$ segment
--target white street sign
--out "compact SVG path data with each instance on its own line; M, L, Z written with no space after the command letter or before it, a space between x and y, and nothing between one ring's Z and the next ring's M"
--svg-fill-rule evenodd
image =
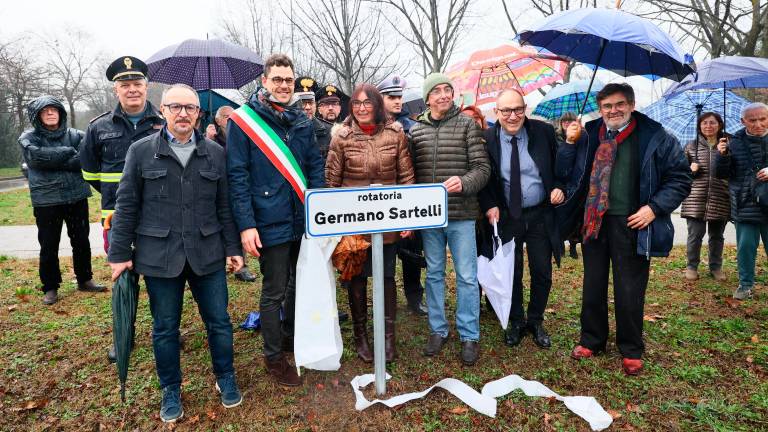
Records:
M305 195L306 236L311 237L321 237L422 229L448 226L448 218L447 189L441 184L417 184L419 185L377 186L362 188L336 188L308 190Z

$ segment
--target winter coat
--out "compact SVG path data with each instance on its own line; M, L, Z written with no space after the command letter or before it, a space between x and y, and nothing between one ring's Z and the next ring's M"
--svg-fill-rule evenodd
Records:
M313 121L315 138L317 146L320 152L322 160L325 162L327 158L328 153L331 140L331 128L334 125L323 121L315 117Z
M40 207L69 204L85 199L91 195L90 188L82 176L78 151L84 136L82 131L67 127L67 114L62 103L51 96L41 96L30 102L27 108L27 113L33 128L23 132L18 140L21 147L24 160L28 167L28 177L31 201L34 207ZM54 106L59 112L59 127L52 131L45 128L40 121L39 114L47 106Z
M638 135L640 160L638 206L648 205L654 211L655 219L648 227L637 231L637 254L650 258L652 256L667 256L673 245L674 230L670 215L690 192L692 174L679 142L658 123L641 113L634 111L633 116L638 122L634 133ZM585 205L595 153L599 144L598 133L604 121L600 118L587 123L585 127L586 131L575 145L564 144L559 147L556 164L556 175L561 181L566 183L566 191L573 191L558 209L558 215L574 222L583 220ZM561 230L569 230L575 227L564 225L561 218Z
M690 218L709 221L721 220L726 222L730 217L730 199L727 181L716 177L714 167L718 151L715 146L710 146L705 138L699 136L698 140L693 140L686 145L684 152L689 164L696 162L699 166L697 172L693 174L693 181L690 194L682 203L681 217Z
M325 170L325 179L327 187L351 187L368 186L372 184L390 185L414 183L414 172L407 141L401 124L397 122L391 122L373 136L366 135L354 121L351 126L344 125L332 138ZM384 242L388 244L396 242L399 237L397 232L384 233Z
M538 170L546 193L544 204L546 208L543 214L554 256L558 264L561 255L562 241L556 221L554 208L549 203L550 194L554 188L563 189L562 185L554 175L555 158L557 153L557 142L553 127L547 123L542 121L526 118L523 124L528 137L528 151ZM504 190L504 185L501 173L501 151L500 132L501 126L498 121L494 126L484 131L486 146L491 164L491 174L490 179L479 195L479 199L481 210L484 215L490 208L498 207L500 215L500 226L505 226L509 216L509 210ZM509 233L502 232L502 240L509 241L513 235ZM487 225L487 219L483 218L483 223ZM485 227L492 232L492 226Z
M229 179L230 200L237 228L240 232L255 227L258 231L263 248L291 241L300 240L305 230L304 205L290 184L266 156L251 140L241 128L230 119L227 128L227 167ZM316 144L312 122L300 108L286 107L279 113L266 99L262 89L253 95L247 103L282 140L290 150L304 175L309 189L324 187L324 164Z
M428 109L418 117L417 122L411 128L411 146L416 178L416 183L441 183L451 177L457 176L461 179L462 192L448 194L448 215L450 220L474 220L481 216L477 195L486 184L489 178L491 169L481 128L470 118L460 114L458 107L453 106L440 121L431 120Z
M763 157L768 161L768 137L756 137L747 135L745 129L741 129L731 138L727 155L716 154L715 167L716 177L728 180L730 196L731 220L737 223L768 224L768 214L763 212L755 200L753 189L754 178L758 169L766 167Z
M195 274L204 275L224 269L226 256L242 256L242 249L229 206L224 148L195 131L196 147L184 167L169 146L164 129L135 143L129 148L122 177L117 193L117 206L112 220L110 246L108 256L108 262L122 262L133 260L136 271L140 274L156 277L171 278L181 274L187 261Z
M80 150L80 157L83 178L101 194L102 220L115 211L116 194L124 166L126 154L131 144L155 133L162 128L165 122L160 113L148 100L143 115L135 127L123 111L119 102L114 110L102 114L91 120L86 132L84 144Z

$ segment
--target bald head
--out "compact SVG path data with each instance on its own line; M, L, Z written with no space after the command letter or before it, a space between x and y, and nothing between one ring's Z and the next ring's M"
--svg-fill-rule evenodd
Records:
M494 111L501 126L509 135L516 135L522 126L525 119L525 111L526 105L522 95L517 89L505 89L498 95Z

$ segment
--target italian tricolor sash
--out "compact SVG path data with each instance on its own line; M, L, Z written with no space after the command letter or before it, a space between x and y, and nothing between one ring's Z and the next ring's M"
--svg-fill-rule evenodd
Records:
M291 185L301 201L304 202L304 193L307 187L306 179L292 153L283 141L263 119L251 108L247 105L242 105L241 107L233 111L230 117L266 156L274 166L285 178Z

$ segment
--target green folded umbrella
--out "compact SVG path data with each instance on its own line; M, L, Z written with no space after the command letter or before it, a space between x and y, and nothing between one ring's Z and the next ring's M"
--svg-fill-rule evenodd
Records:
M112 296L113 340L116 356L116 363L121 386L121 399L125 403L125 385L128 372L130 356L134 341L135 333L135 325L139 288L139 275L130 270L125 270L119 276L113 287Z

